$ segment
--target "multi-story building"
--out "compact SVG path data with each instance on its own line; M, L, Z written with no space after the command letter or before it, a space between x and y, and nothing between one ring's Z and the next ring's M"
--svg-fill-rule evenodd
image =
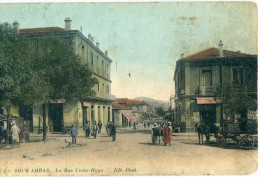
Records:
M174 76L175 86L176 119L181 126L181 130L184 132L195 131L195 123L204 120L206 120L219 124L224 115L221 103L216 99L216 89L224 83L231 83L238 87L236 90L243 89L247 90L243 92L251 96L256 100L257 98L257 55L251 55L243 53L239 51L235 52L226 50L223 50L223 45L220 40L219 48L210 48L185 57L182 55L180 59L176 62L176 68ZM257 114L254 112L247 111L247 114L237 115L236 118L240 118L249 119L249 113ZM256 116L251 116L251 118L256 118Z
M88 65L93 77L97 79L98 83L93 89L96 93L95 97L90 97L85 101L81 101L74 103L66 103L66 99L55 100L46 105L47 112L46 119L49 132L62 132L73 124L79 129L83 129L85 122L89 121L91 125L95 121L100 121L104 124L112 120L112 102L115 97L111 93L111 65L112 61L108 56L107 51L103 52L99 47L99 43L94 44L94 38L89 34L87 38L79 30L71 30L71 22L70 18L65 18L65 28L55 27L19 29L18 23L14 21L13 27L17 29L22 37L28 42L31 47L40 50L42 41L51 38L57 38L63 40L70 45L81 58L83 64L88 64ZM33 120L30 126L37 130L42 127L42 121L41 106L35 105L33 109Z

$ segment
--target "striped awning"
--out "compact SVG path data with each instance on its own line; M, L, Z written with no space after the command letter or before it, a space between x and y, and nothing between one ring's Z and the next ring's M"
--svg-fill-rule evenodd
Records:
M215 104L220 103L220 100L218 99L212 98L214 97L206 97L202 98L203 97L199 98L196 98L197 102L197 104Z
M126 112L123 112L123 115L130 121L136 121L135 117L131 114Z

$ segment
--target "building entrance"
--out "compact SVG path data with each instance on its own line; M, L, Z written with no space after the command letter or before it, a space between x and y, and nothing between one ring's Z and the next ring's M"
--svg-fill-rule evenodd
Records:
M216 106L214 105L201 105L200 107L200 111L201 121L203 121L207 123L216 123Z
M49 104L49 118L52 123L53 131L51 132L62 132L63 130L63 104Z

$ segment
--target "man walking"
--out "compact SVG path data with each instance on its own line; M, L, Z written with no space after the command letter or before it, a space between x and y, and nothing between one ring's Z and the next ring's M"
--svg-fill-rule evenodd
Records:
M15 122L13 122L11 129L12 139L13 143L19 143L19 138L20 130L18 126L17 126Z
M112 122L111 126L112 124L111 129L112 141L114 142L116 138L116 129L114 124Z
M89 122L87 121L85 126L86 138L89 137L90 133L90 129Z
M69 133L72 137L72 144L76 144L76 139L77 131L74 127L74 126L73 124L71 129L70 129Z
M96 122L95 120L93 127L93 134L95 140L96 138L98 127L96 123Z
M98 133L101 134L102 123L103 122L99 121L98 126L99 130L98 128Z

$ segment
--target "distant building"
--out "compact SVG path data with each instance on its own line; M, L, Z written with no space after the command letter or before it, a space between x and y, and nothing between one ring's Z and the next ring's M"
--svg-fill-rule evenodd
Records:
M131 126L136 120L132 113L132 108L127 107L123 105L119 104L115 102L113 102L112 105L112 122L118 127L126 128L127 127L131 127Z
M148 111L147 110L148 104L144 102L136 100L131 100L127 98L116 98L115 101L116 103L126 106L130 108L132 108L132 112L137 121L142 119L142 117L146 114L147 114Z
M61 99L52 101L48 104L46 104L47 110L46 121L49 132L63 132L73 124L79 129L83 129L85 122L89 121L91 126L94 121L100 121L104 124L112 120L112 102L115 98L111 93L111 65L112 61L108 56L107 52L103 52L99 47L99 43L94 44L94 38L89 34L87 38L79 30L71 30L71 18L65 18L65 28L55 27L37 28L19 29L19 24L16 22L13 23L13 28L17 30L22 37L26 40L31 47L39 51L41 47L41 42L45 39L51 38L62 39L66 43L70 45L81 58L83 64L88 64L90 70L93 76L98 80L98 84L93 88L97 95L94 97L90 97L85 101L80 101L73 104L66 103L66 99ZM35 105L33 109L33 118L30 125L36 130L42 128L42 116L41 112L42 110L41 106Z
M217 87L218 87L224 83L232 83L236 86L237 93L242 91L239 91L242 86L247 90L242 93L246 93L251 96L257 101L257 55L251 55L243 53L239 51L235 52L226 50L223 50L223 45L220 40L219 48L210 48L185 57L182 56L176 63L176 68L174 76L175 86L176 120L181 126L181 130L184 132L195 131L195 123L201 120L207 120L216 123L220 123L220 121L224 116L221 104L215 100ZM257 114L257 111L246 111L248 112L234 117L244 120L251 118L256 118L256 115L249 117L248 113Z

